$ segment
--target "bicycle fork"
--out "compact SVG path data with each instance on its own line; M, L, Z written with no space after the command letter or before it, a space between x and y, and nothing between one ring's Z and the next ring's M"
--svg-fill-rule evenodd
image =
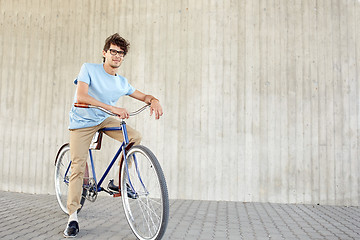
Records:
M130 178L129 169L129 165L127 160L126 159L126 149L129 144L129 141L127 133L126 124L123 120L121 123L121 124L125 145L126 143L126 147L123 143L122 147L123 157L122 162L120 165L121 168L124 160L125 160L125 169L127 177L128 183L129 181L129 186L134 193L136 193L136 195L138 195L136 190L135 190L131 180ZM135 168L137 173L137 177L138 177L143 188L146 194L147 195L148 195L148 191L145 186L142 180L138 166L137 160L135 154L132 154L132 156L134 160ZM119 194L115 194L112 196L117 197L121 196L121 191ZM121 174L121 170L120 173L118 174ZM129 158L131 157L130 155ZM120 185L120 180L119 183Z

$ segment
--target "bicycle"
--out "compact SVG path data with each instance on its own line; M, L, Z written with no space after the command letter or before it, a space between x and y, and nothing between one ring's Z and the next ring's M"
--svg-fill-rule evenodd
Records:
M160 165L156 157L147 147L140 145L130 146L124 119L121 119L121 123L119 127L105 128L99 130L95 135L89 150L90 164L92 176L91 178L88 165L89 160L87 161L84 175L83 186L80 211L84 204L86 199L92 202L96 200L98 193L103 191L115 197L121 197L126 218L131 230L138 239L161 239L165 232L167 226L169 215L169 202L166 181ZM99 181L97 181L92 150L96 149L100 150L102 133L106 131L118 131L122 130L124 140ZM70 148L69 143L65 143L58 151L55 162L55 189L58 202L62 210L68 214L67 207L67 195L69 180L71 173L71 169ZM119 191L114 192L113 190L103 188L102 183L118 158L121 153L119 177ZM75 103L75 107L90 108L95 108L103 111L113 116L118 116L107 110L100 107L84 104ZM134 116L145 110L150 105L147 105L128 115Z

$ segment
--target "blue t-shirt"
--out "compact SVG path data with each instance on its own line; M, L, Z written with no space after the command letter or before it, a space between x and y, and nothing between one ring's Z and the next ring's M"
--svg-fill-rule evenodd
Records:
M81 68L80 72L77 78L74 82L76 84L80 81L87 83L89 85L88 94L98 100L106 104L114 106L120 97L126 95L131 95L136 89L128 83L127 79L119 75L114 76L107 73L104 69L102 64L95 64L85 63ZM91 108L76 108L73 104L69 114L70 122L69 129L75 129L96 126L105 120L109 115L100 110ZM76 90L73 103L77 102L77 92Z

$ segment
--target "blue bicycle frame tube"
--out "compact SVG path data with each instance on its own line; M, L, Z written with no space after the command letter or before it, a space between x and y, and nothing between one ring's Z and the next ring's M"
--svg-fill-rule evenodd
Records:
M135 154L134 153L134 157L133 155L134 159L135 165L137 173L138 176L142 185L146 192L147 195L149 193L144 184L140 175L140 171L139 171L137 162Z
M148 193L148 191L145 186L140 175L140 173L138 169L138 166L135 154L132 154L134 159L134 162L137 174L139 178L142 185L146 192L147 195ZM129 182L129 184L133 192L136 192L131 182L131 180L129 176L128 168L128 164L126 160L125 165L126 163L126 171Z
M94 164L93 161L92 152L89 148L89 153L91 164L93 177L95 181L96 185L97 183L97 182L95 170Z
M91 163L93 175L95 182L99 189L97 190L100 191L101 189L101 185L111 168L116 160L119 154L119 150L117 153L106 170L104 174L100 180L100 181L98 184L96 177L95 169L93 161L92 153L90 149L89 148L89 152ZM120 127L112 127L102 128L101 131L115 131L122 130L122 129L121 125Z
M101 131L115 131L122 130L122 129L121 125L120 127L112 127L102 128Z
M121 152L123 147L124 147L124 143L123 143L115 155L113 159L106 170L99 182L97 186L98 186L98 191L101 191L101 185L105 178L109 172L111 168L117 159Z
M65 183L69 183L70 182L66 181L66 177L69 171L72 161L70 161L70 162L65 173L64 177L64 181Z

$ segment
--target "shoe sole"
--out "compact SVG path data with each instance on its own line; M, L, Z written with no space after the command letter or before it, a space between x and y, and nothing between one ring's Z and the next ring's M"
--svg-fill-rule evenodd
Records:
M74 238L78 235L77 234L74 236L66 236L64 233L63 236L65 238Z
M64 235L66 234L63 232L63 237L66 238L75 238L78 234L78 232L73 236Z

